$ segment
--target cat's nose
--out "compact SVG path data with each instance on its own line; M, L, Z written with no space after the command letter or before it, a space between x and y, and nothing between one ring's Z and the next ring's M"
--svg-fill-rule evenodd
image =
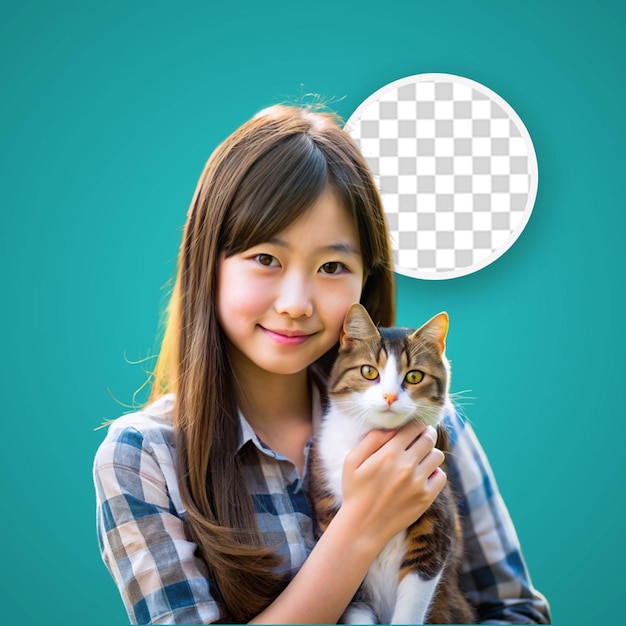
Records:
M383 394L383 396L389 406L391 406L398 398L397 394L389 393L385 394Z

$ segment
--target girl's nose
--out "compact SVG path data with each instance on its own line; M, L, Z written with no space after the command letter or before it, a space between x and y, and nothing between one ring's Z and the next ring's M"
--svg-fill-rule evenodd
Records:
M296 276L287 278L282 282L280 291L275 301L275 310L280 314L286 314L293 318L304 317L310 317L313 313L313 303L312 292L308 283L304 280Z

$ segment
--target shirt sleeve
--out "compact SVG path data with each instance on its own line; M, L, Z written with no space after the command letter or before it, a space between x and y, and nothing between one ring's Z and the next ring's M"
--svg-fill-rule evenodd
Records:
M451 451L447 463L447 470L450 482L457 495L460 513L463 521L465 557L461 578L461 585L468 599L478 612L480 623L489 624L550 623L550 610L546 599L533 588L525 563L517 535L506 506L498 490L495 479L485 454L472 429L453 409L445 416L450 436Z
M165 478L148 439L135 428L125 427L109 433L97 452L94 467L97 507L97 534L103 558L119 589L131 623L142 624L181 623L208 623L220 619L220 608L204 562L194 555L197 545L186 539L183 521L176 511L168 492Z

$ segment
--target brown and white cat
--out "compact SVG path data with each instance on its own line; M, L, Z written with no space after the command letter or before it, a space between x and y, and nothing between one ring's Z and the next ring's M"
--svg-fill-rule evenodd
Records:
M328 381L328 409L311 452L311 471L310 494L319 534L324 531L341 504L341 479L344 459L366 433L377 428L395 429L415 419L438 428L438 448L447 453L448 440L441 423L445 407L449 402L449 365L444 353L448 324L448 314L440 313L417 330L377 328L362 305L356 304L349 309L344 322L339 353ZM405 531L390 540L371 566L359 592L343 615L342 621L346 623L420 624L425 623L474 623L475 615L459 588L458 575L462 550L461 527L451 488L447 485L429 509Z

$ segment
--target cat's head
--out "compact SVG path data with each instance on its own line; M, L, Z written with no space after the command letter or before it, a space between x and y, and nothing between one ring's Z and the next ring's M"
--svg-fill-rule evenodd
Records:
M354 304L347 312L340 338L340 349L329 379L328 392L332 401L343 413L350 414L366 428L397 428L414 419L435 426L439 423L448 398L449 380L449 365L445 355L445 343L448 327L448 316L445 312L438 314L417 330L398 328L377 328L362 305Z

